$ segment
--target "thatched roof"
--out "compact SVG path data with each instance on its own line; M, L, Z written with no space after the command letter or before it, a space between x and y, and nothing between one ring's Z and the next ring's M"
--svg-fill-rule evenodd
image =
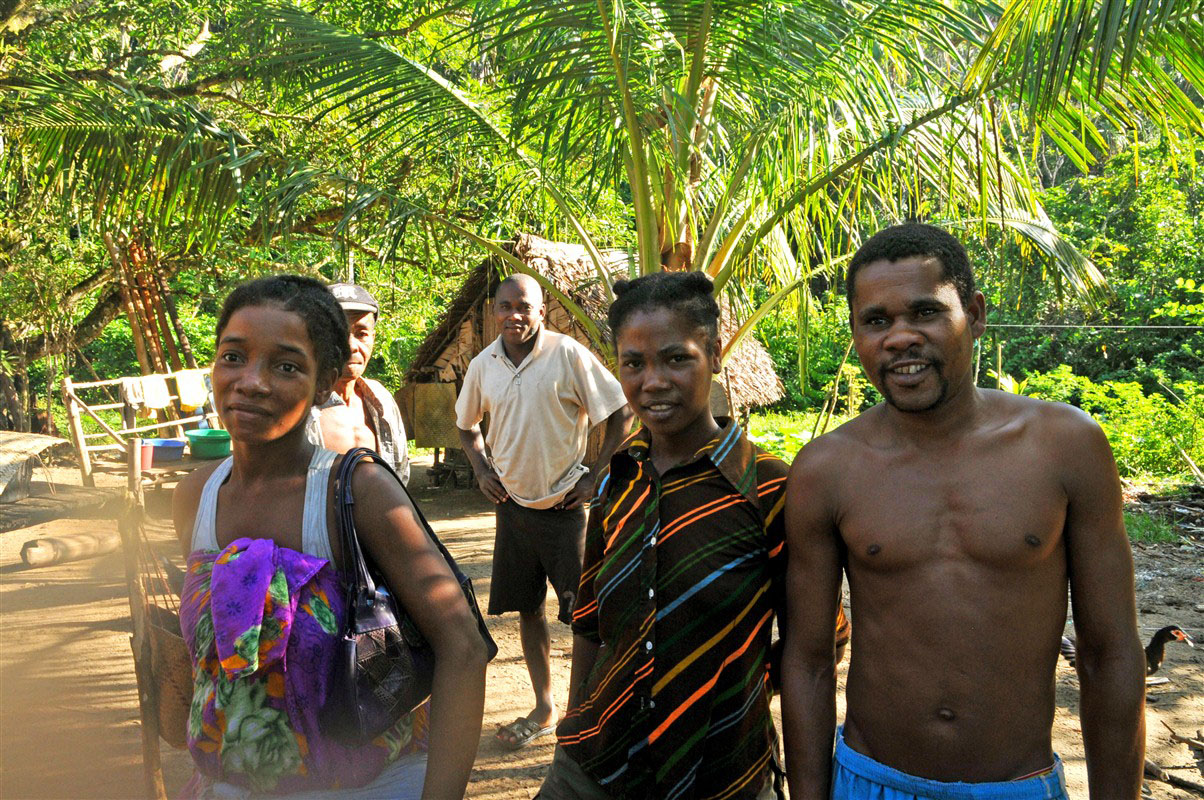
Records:
M406 384L461 379L468 360L495 337L487 305L502 277L499 273L500 259L490 256L473 269L441 320L422 342L405 377ZM558 289L583 308L608 337L606 296L591 261L583 246L549 241L530 234L522 234L504 247L554 284ZM760 343L750 336L745 338L729 358L720 380L733 405L738 408L767 405L781 398L784 392L781 382L774 371L771 358ZM554 299L548 298L545 322L550 329L567 334L588 345L602 358L577 320ZM619 251L610 251L603 254L611 265L615 279L626 276L628 255ZM738 328L738 324L726 311L726 303L720 303L725 311L721 324L721 335L726 341Z

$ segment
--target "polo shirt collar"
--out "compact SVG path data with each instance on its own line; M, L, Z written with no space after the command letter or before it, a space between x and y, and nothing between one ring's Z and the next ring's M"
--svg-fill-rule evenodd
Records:
M546 323L542 323L535 337L535 342L531 352L517 365L513 364L505 350L501 334L497 336L491 346L491 355L509 365L517 371L521 370L541 353L545 342Z
M751 502L759 507L755 471L749 468L756 462L756 448L733 418L717 417L719 428L709 441L696 451L692 457L678 466L693 463L702 458L708 458L725 479ZM638 462L648 461L650 454L650 435L642 425L616 450L616 455L624 455Z

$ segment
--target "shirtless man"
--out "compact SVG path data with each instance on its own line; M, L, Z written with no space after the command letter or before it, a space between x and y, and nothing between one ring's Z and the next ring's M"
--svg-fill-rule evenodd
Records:
M985 329L985 307L961 245L938 227L909 223L886 229L867 241L850 262L847 277L853 339L862 367L886 401L803 448L792 466L787 493L788 619L783 670L783 710L792 798L1064 798L1062 768L1051 747L1056 664L1070 595L1080 656L1081 714L1091 799L1139 797L1144 747L1144 660L1136 629L1131 553L1122 522L1120 485L1110 448L1099 426L1077 408L975 387L973 344ZM854 625L844 727L836 733L834 652L831 623L840 596L842 567L848 576Z

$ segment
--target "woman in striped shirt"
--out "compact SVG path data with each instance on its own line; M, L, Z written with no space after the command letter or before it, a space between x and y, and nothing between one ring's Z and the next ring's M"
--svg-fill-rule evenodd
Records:
M617 298L609 313L625 396L643 425L614 454L591 506L581 584L573 618L574 644L569 711L557 728L558 746L540 797L552 800L575 798L780 798L777 737L770 711L769 663L773 617L784 609L784 534L782 511L787 464L752 444L734 420L713 417L709 400L713 375L720 373L719 310L710 280L698 273L660 273L615 285ZM838 636L848 638L843 613L837 619Z

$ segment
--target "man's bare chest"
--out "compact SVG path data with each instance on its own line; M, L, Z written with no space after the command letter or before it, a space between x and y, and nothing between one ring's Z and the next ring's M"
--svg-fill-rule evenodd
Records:
M883 456L851 469L849 479L842 482L838 524L851 561L874 571L891 571L942 561L970 561L986 566L1017 568L1041 562L1060 546L1066 515L1066 495L1049 464L1031 462L1006 450L991 457L975 453L941 459L921 459Z

